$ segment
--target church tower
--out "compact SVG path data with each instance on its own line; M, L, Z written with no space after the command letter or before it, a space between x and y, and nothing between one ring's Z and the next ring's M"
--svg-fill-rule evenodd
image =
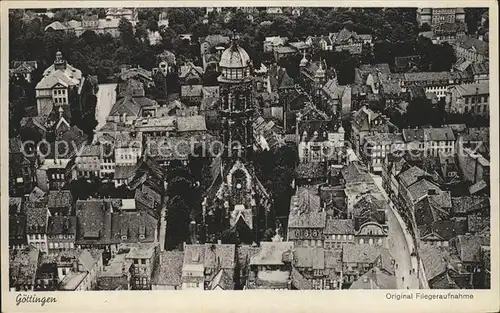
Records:
M319 67L316 71L314 77L314 79L312 91L313 95L313 99L315 103L318 107L322 108L322 99L321 95L322 93L322 89L326 81L326 72L323 67L323 62L321 59L319 62Z
M223 52L221 56L219 66L221 73L218 79L220 84L220 90L221 108L220 112L222 119L222 138L224 146L223 159L238 159L244 162L248 162L251 158L253 147L252 121L253 115L252 82L250 78L251 62L249 57L246 51L238 45L239 36L234 36L230 47Z
M232 40L231 46L222 53L220 60L219 67L221 74L218 78L220 86L220 99L221 135L223 147L222 155L214 160L212 167L213 183L206 192L202 206L206 236L208 242L219 240L225 243L241 243L250 244L260 241L264 232L267 228L268 215L271 205L271 198L265 188L256 176L252 161L253 147L254 142L252 125L254 116L252 80L251 75L251 61L247 53L238 43L238 37L234 36Z

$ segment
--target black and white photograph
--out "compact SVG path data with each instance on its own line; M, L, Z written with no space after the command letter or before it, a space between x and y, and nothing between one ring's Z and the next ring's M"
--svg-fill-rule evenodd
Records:
M498 182L492 179L498 152L490 150L490 7L417 7L393 7L389 1L386 7L337 7L334 3L317 6L224 6L155 6L119 7L119 2L93 7L71 7L71 2L43 8L8 8L6 50L8 104L2 105L6 124L2 126L4 176L2 182L3 219L2 228L8 228L8 256L2 274L8 275L7 293L18 294L15 305L38 301L48 311L57 291L175 291L290 290L329 291L333 296L340 291L385 291L380 299L473 300L473 296L463 290L490 290L498 273L492 274L492 237L492 194L498 192ZM425 291L446 290L437 295Z

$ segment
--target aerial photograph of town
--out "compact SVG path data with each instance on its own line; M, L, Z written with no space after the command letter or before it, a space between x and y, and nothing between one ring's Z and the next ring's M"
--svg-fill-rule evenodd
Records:
M8 196L9 291L233 290L490 289L490 175L489 8L249 7L211 7L130 7L9 9L8 16Z

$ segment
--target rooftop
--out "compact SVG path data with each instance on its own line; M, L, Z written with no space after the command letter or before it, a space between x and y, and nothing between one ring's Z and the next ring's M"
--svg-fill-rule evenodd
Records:
M481 82L483 83L473 84L464 84L456 86L457 91L463 96L470 96L478 94L480 95L489 94L489 83L487 82Z
M374 267L354 281L348 289L363 289L367 290L380 289L397 289L397 285L396 276L389 273L376 267Z
M159 265L155 271L152 280L152 285L162 285L177 286L181 284L181 278L183 261L184 253L181 251L161 251L159 257Z
M294 263L292 264L296 267L300 268L321 269L325 269L325 256L323 248L315 247L296 247L293 253Z
M351 244L343 246L343 263L374 263L379 256L381 256L383 248L378 246L367 244Z
M468 36L462 36L457 40L457 44L465 48L466 49L471 49L475 50L479 54L487 56L489 52L489 47L487 42Z
M349 235L353 235L354 233L354 220L352 219L327 219L326 221L326 225L323 232L326 235L336 234L345 235L343 234Z
M50 190L48 193L48 207L51 208L71 208L73 203L73 198L70 190Z
M71 271L65 275L63 279L60 283L60 290L65 291L73 291L77 289L78 287L89 273L87 272L77 272Z
M251 265L280 265L284 264L284 254L291 251L293 248L293 242L261 242L260 251L255 255L251 257L250 262Z

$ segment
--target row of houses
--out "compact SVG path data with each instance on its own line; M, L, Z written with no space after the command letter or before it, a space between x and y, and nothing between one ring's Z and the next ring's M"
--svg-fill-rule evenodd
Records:
M118 37L120 34L119 26L121 18L128 20L134 28L138 21L137 10L126 8L111 8L106 11L106 18L100 18L96 15L82 16L80 21L75 20L65 21L55 21L45 27L43 31L50 32L72 32L79 36L80 36L86 31L92 31L99 34L109 34L113 37Z
M260 246L239 246L219 244L185 245L183 251L170 251L162 252L160 259L165 261L159 271L155 273L153 290L184 290L188 289L209 290L257 289L286 290L330 290L350 288L355 289L372 289L364 283L368 279L376 284L376 288L389 289L395 285L394 270L391 257L386 248L355 244L336 249L329 249L318 247L296 247L293 242L275 240L271 242L261 242ZM376 279L379 275L389 277L391 282L386 284Z

